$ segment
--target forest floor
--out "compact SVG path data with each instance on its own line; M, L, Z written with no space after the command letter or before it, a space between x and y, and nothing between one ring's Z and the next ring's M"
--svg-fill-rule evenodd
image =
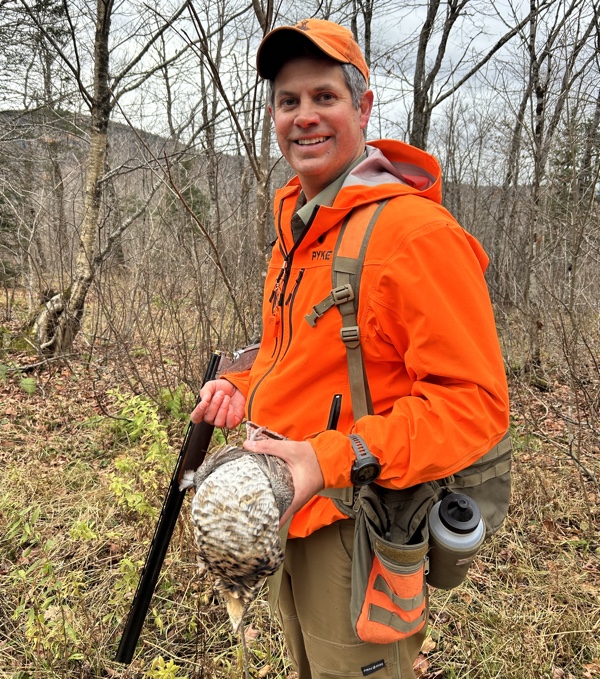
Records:
M215 596L209 581L198 578L186 500L132 664L125 667L113 659L181 441L193 396L187 393L164 396L158 405L116 382L103 359L80 356L25 371L13 369L39 361L27 352L0 355L0 679L117 677L157 679L243 677L241 647L230 631L224 608ZM573 417L558 417L568 409L569 387L555 380L546 393L511 381L513 421L511 431L515 449L511 511L504 525L478 556L465 583L452 591L431 590L429 632L415 669L420 678L600 679L600 491L589 470L599 468L598 441L585 443L586 461L574 454ZM265 596L260 596L247 616L246 631L252 677L292 679L295 675L287 659L279 625L270 618Z

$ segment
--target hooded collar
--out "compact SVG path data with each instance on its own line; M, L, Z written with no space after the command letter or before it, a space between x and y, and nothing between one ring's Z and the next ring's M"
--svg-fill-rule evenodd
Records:
M394 140L379 140L370 142L366 147L366 156L361 156L356 165L332 183L302 209L303 222L312 224L308 232L303 239L305 246L346 216L350 210L359 205L407 194L418 195L441 204L441 171L438 161L431 155L406 143ZM293 211L301 188L298 177L293 177L288 184L276 193L275 202L276 212L283 207L283 202L286 198L293 202ZM314 217L317 210L319 214L318 225L314 222ZM338 181L343 177L340 187ZM323 204L318 202L324 197Z

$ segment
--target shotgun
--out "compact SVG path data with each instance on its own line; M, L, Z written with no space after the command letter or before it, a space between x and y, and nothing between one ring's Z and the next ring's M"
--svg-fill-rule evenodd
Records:
M146 559L115 658L117 662L127 664L131 662L147 613L173 532L182 506L186 491L178 489L184 472L191 469L196 470L202 463L209 447L214 427L204 422L195 425L189 422L177 462ZM211 356L202 384L215 379L221 358L220 352L216 351Z

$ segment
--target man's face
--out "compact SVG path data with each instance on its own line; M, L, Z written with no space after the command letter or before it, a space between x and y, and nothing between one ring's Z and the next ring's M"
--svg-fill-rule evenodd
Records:
M274 82L274 104L268 108L274 120L278 144L284 156L298 175L307 200L311 199L338 177L363 153L365 144L363 131L368 122L374 95L368 90L363 96L358 110L353 107L350 93L340 65L332 60L319 60L302 57L287 62L279 71Z

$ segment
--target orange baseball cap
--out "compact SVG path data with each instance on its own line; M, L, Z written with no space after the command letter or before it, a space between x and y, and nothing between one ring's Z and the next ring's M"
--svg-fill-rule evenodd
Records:
M318 49L331 58L339 62L353 64L369 82L369 69L359 46L355 40L350 30L333 22L316 19L307 19L301 21L294 26L283 26L274 29L265 36L257 52L257 69L260 76L266 79L273 80L279 70L289 57L299 52L305 39L311 41Z

